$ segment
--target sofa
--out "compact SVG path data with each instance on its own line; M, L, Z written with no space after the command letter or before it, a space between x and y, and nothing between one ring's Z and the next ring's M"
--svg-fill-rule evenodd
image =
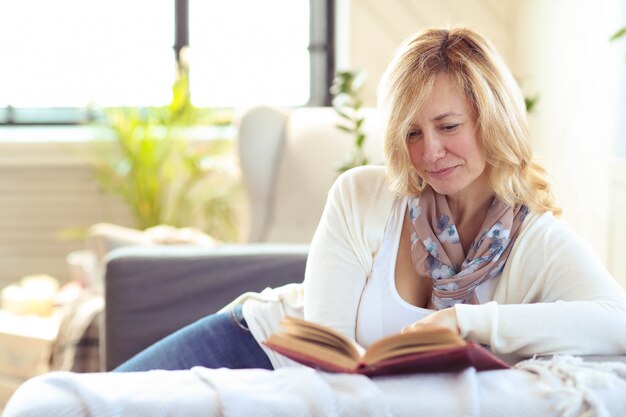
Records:
M214 249L199 248L194 246L152 247L133 246L117 249L107 257L105 275L105 299L104 332L101 336L101 366L106 370L111 370L146 347L176 330L206 315L217 311L240 294L302 281L305 268L308 246L295 244L249 244L219 246Z
M303 281L308 247L322 212L328 190L338 174L336 168L350 150L354 139L334 126L341 121L332 108L317 107L282 109L260 106L245 110L238 119L237 144L241 169L248 202L247 228L245 243L222 245L187 245L149 246L138 244L142 239L136 238L128 246L99 230L93 238L102 255L105 302L103 322L100 326L100 369L110 370L164 336L199 318L217 311L241 293ZM382 142L374 109L364 109L367 153L373 163L382 163Z

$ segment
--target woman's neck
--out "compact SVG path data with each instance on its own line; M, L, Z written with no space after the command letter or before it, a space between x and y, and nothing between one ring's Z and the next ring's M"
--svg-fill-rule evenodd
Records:
M447 197L448 204L454 223L457 227L461 224L479 222L481 226L494 198L494 194L492 192L491 194L482 196L472 196L471 199L465 202Z
M465 253L478 234L485 220L486 216L495 196L494 192L488 184L476 184L477 186L463 192L452 195L446 197L452 218L460 238Z

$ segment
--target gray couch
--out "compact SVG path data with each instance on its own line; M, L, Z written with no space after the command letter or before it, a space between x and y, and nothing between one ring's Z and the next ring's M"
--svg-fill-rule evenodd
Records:
M106 370L110 370L161 338L206 315L217 311L241 294L248 291L260 291L266 288L302 281L309 247L304 245L250 244L246 245L227 245L212 249L192 247L124 247L112 251L106 262L105 287L106 300L104 341L101 345L101 362ZM626 356L595 355L582 357L584 360L626 362Z
M308 249L306 245L249 244L245 245L226 245L211 249L185 246L143 247L126 247L115 249L106 258L105 285L104 344L101 340L101 362L106 370L110 370L151 344L178 329L206 315L217 311L241 294L248 291L260 291L267 287L275 287L289 283L302 282Z

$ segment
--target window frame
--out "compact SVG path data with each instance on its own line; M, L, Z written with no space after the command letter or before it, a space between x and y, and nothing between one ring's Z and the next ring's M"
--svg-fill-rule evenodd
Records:
M335 70L335 0L309 0L310 14L310 29L308 50L310 55L310 88L309 101L306 106L330 106L332 101L330 90L334 76ZM0 127L37 126L71 126L94 122L101 118L98 110L88 107L48 107L28 108L9 106L0 107ZM181 50L189 45L189 0L175 0L174 24L175 36L173 48L175 52L176 61L179 62Z

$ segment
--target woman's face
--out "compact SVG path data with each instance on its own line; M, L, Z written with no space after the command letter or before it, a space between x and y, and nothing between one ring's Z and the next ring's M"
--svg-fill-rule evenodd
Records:
M438 193L452 197L485 189L488 183L485 171L487 158L478 141L473 111L465 95L446 74L441 74L436 77L430 98L413 120L407 138L410 159L418 174Z

